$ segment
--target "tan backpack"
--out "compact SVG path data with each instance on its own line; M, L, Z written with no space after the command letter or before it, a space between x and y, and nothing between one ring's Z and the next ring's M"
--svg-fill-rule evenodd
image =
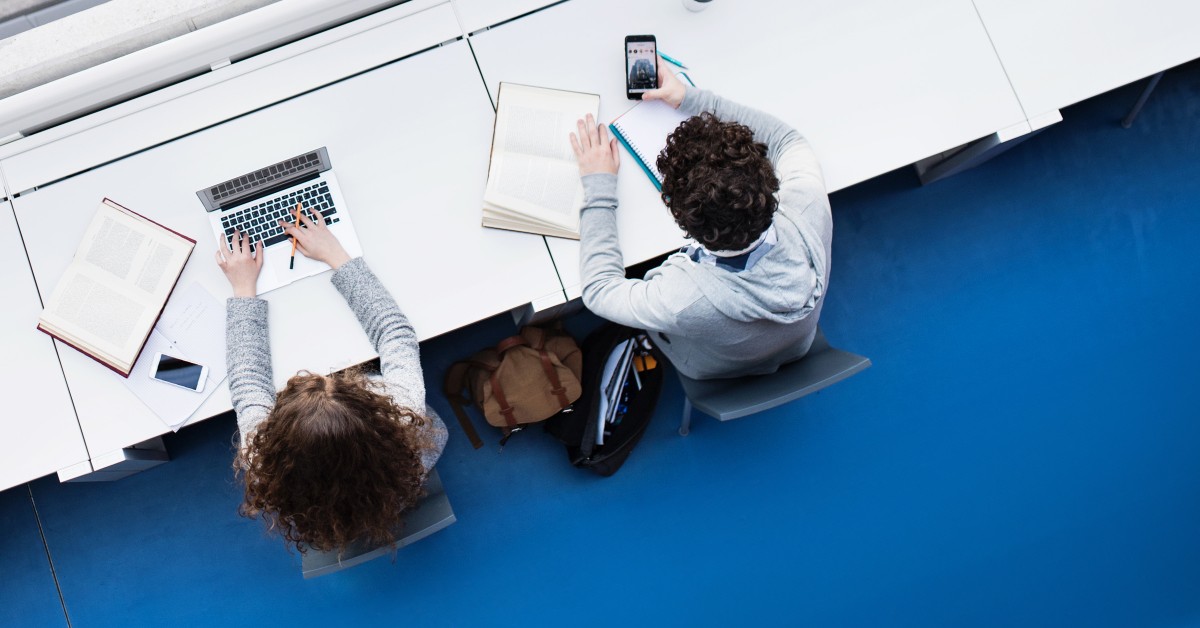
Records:
M559 331L527 326L522 328L519 335L507 338L494 347L480 351L466 360L452 364L445 378L444 391L464 431L477 450L483 444L465 411L465 405L473 405L480 409L489 424L502 429L501 447L513 433L528 424L543 421L571 406L581 395L582 353L573 338Z

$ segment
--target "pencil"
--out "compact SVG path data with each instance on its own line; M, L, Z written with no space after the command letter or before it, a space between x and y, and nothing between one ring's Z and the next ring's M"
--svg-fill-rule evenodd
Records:
M294 269L294 263L297 244L297 240L294 235L292 238L292 246L291 255L289 263L289 268L290 270ZM299 227L299 215L303 205L299 202L296 207L294 217L297 230Z

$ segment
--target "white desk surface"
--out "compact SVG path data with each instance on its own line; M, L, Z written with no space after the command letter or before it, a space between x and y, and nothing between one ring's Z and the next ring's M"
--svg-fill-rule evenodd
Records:
M1126 0L974 0L979 12L1021 103L1031 119L1196 58L1200 56L1200 3L1193 0L1147 0L1137 3ZM1113 112L1117 118L1126 112Z
M41 310L40 303L9 202L0 202L0 267L0 290L6 304L0 310L0 328L4 335L3 358L0 362L0 394L4 407L0 415L0 491L86 461L89 457L51 338L35 329Z
M327 147L369 264L392 292L423 340L523 304L547 298L562 303L562 290L542 237L481 228L479 203L485 183L493 113L467 43L458 41L132 156L14 199L38 284L50 291L62 274L98 201L105 195L199 240L179 285L198 280L222 300L232 293L213 259L217 244L194 190L319 146ZM375 356L358 323L324 273L268 293L275 382L278 387L301 368L323 373ZM62 361L93 458L166 432L164 425L125 388L116 375L72 349L62 347ZM224 383L195 415L204 418L231 407Z
M571 0L471 37L484 78L493 95L500 80L600 93L602 121L610 121L633 105L624 95L622 38L628 34L655 33L660 49L687 64L696 84L781 117L807 136L820 156L829 190L836 190L1026 121L970 0L919 0L903 3L875 0L815 4L717 1L705 12L689 13L678 0ZM623 151L619 187L618 227L627 266L671 250L683 241L650 182ZM547 238L570 299L579 295L578 242Z
M555 3L560 0L451 0L461 23L464 34L472 33L531 12Z

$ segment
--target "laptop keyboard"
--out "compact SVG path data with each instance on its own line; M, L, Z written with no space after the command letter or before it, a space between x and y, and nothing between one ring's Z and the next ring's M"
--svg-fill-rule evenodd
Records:
M296 205L301 204L305 210L313 209L321 211L327 226L339 222L339 217L326 181L318 181L302 189L276 196L259 203L222 217L222 225L227 243L232 246L232 238L235 230L248 235L252 242L262 241L267 246L290 240L278 223L280 219L294 223ZM309 219L315 219L315 214L307 212Z

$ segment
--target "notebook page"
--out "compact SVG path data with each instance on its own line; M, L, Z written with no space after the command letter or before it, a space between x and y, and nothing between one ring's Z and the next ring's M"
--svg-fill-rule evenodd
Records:
M667 136L689 117L662 101L654 100L640 103L614 121L612 125L618 130L633 149L635 154L647 167L660 183L663 178L656 165L658 155L666 146Z

